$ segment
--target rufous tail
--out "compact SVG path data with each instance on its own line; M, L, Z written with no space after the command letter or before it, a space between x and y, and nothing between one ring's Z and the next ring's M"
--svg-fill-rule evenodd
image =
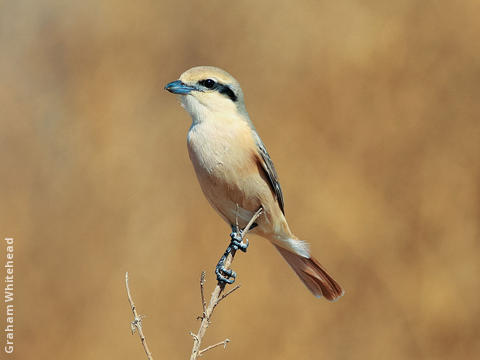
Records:
M334 301L341 297L344 293L344 291L340 285L332 278L318 261L314 257L307 258L274 244L277 249L284 258L310 291L317 297L323 296L330 301Z

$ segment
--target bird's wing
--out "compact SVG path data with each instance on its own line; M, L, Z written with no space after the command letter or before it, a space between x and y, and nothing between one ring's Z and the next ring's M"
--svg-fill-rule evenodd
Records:
M257 134L256 138L257 148L260 155L262 159L261 163L262 167L266 174L269 180L269 183L276 196L278 202L283 214L285 214L284 207L284 203L283 196L281 188L278 177L273 162L270 157L261 139L260 139Z

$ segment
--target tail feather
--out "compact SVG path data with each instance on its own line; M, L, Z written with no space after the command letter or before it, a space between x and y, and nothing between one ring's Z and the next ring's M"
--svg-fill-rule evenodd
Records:
M286 249L274 244L277 249L307 287L315 296L319 297L323 296L330 301L334 301L341 297L344 293L344 291L340 285L333 279L316 259L312 257L308 258L294 253Z

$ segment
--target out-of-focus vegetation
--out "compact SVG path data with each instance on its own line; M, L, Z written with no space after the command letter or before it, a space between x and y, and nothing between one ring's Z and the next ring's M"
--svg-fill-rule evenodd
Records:
M138 339L129 333L130 312L123 284L125 270L130 272L131 287L140 312L147 315L143 325L155 358L178 359L188 357L192 341L188 333L199 326L194 317L201 312L198 283L201 270L208 270L207 285L214 287L213 269L226 244L229 230L203 197L187 155L185 137L191 119L162 87L193 65L216 65L232 73L242 84L250 114L277 167L284 192L287 218L295 234L311 243L313 252L346 289L346 296L334 304L313 298L266 240L252 236L248 253L239 255L234 264L242 288L218 310L204 342L209 343L231 338L227 353L218 349L207 354L209 359L468 359L479 355L480 193L480 41L479 1L450 2L402 0L394 1L163 1L14 1L0 3L0 236L15 236L15 358L102 359L141 359L143 355Z

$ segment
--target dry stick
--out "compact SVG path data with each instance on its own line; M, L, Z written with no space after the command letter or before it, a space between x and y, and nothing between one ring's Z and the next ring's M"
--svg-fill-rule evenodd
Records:
M194 339L191 357L190 360L196 360L198 356L199 356L206 351L218 346L222 344L226 345L230 340L228 339L216 344L201 350L200 349L202 339L210 323L210 318L215 308L219 302L221 300L239 288L237 285L234 289L221 296L226 284L219 282L212 293L208 307L206 309L199 328L197 334L190 333ZM246 227L242 230L241 234L242 242L255 221L262 213L263 209L260 207L250 220ZM225 268L229 268L232 262L235 252L231 252L227 257L224 264ZM201 289L203 289L202 279L204 280L203 276L201 279Z
M224 294L218 299L217 304L225 298L235 291L240 288L240 285L236 285L235 287Z
M204 349L199 351L199 356L201 356L206 352L212 349L221 345L223 345L225 349L227 345L230 341L228 338L223 341L217 343L213 345L211 345Z
M129 287L128 278L128 272L126 272L125 279L126 288L127 292L128 299L133 313L134 319L131 324L132 335L137 330L147 357L150 360L154 360L148 347L146 339L143 333L141 321L142 316L137 315L136 307L132 299Z
M202 307L203 311L202 314L202 318L206 316L206 303L204 293L204 288L206 273L203 271L201 274L200 286L201 294Z

